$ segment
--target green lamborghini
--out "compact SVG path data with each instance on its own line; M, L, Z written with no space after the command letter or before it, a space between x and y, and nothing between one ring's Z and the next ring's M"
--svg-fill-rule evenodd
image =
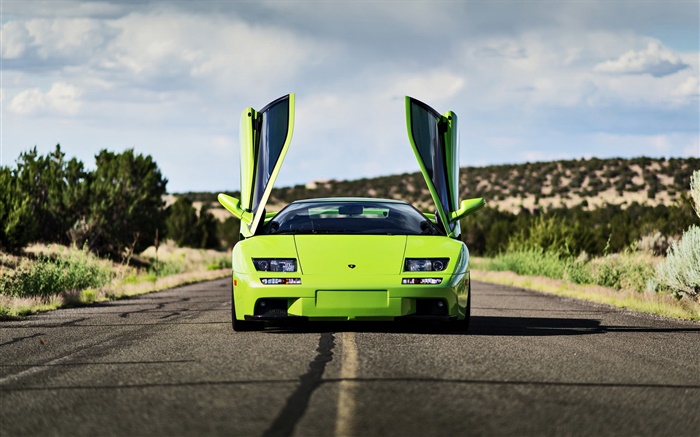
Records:
M406 97L406 114L409 140L435 204L435 214L423 213L404 201L372 198L324 198L295 201L276 213L266 212L265 205L291 141L294 123L294 95L290 94L274 101L259 111L247 107L241 117L241 199L219 193L218 199L225 208L241 220L241 240L233 247L232 264L233 275L232 324L235 331L262 329L266 323L305 321L388 321L405 320L445 322L445 326L466 330L470 322L470 277L468 248L460 239L460 219L480 209L485 202L480 198L458 201L459 166L458 156L457 116L450 111L442 115L418 100Z

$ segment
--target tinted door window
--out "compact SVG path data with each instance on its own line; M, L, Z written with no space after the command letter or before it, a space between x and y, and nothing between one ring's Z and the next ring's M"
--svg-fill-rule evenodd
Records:
M449 194L446 164L444 137L446 127L440 114L421 102L411 99L411 131L414 142L428 174L437 192L438 198L443 208L447 213L454 210Z
M289 106L288 95L277 100L261 110L259 113L257 128L259 143L257 151L257 166L254 178L255 182L252 206L252 211L257 212L261 199L280 156L287 137L289 122Z

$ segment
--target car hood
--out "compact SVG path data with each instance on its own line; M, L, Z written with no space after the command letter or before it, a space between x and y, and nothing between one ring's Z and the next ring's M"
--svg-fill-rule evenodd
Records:
M296 235L294 237L301 269L304 275L355 274L365 275L382 274L399 274L403 267L403 260L407 239L404 235L391 236L385 235Z

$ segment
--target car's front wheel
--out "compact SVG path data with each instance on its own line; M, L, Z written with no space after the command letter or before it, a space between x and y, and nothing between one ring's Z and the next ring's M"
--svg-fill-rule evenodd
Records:
M468 296L466 305L465 310L465 317L463 320L459 320L448 322L449 326L452 331L467 331L470 325L471 303L471 281L469 278L468 292Z

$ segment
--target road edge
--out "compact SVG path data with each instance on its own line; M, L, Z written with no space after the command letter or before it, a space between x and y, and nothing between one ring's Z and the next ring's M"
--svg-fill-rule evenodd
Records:
M672 296L655 293L642 293L626 290L616 290L612 288L594 285L582 285L539 276L524 276L508 271L495 271L471 270L472 280L489 283L523 288L554 295L597 303L631 311L669 319L694 322L700 322L700 303L693 302L686 299L679 300Z

